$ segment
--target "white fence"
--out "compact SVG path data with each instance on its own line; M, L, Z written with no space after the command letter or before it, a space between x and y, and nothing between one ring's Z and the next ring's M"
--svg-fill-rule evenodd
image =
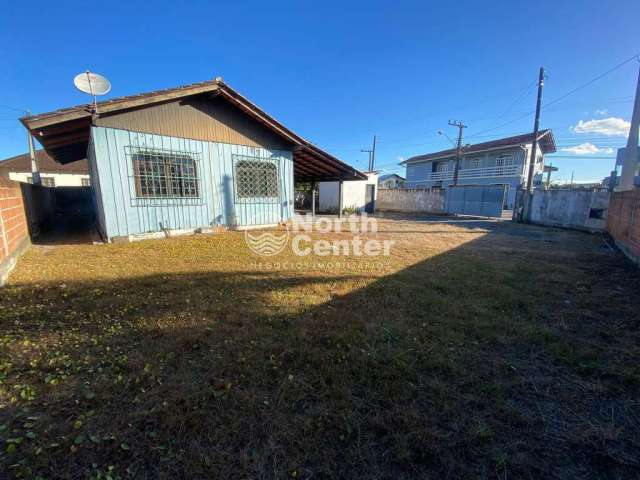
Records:
M379 189L376 202L376 210L383 211L390 211L412 213L445 213L445 194L443 190L439 189Z

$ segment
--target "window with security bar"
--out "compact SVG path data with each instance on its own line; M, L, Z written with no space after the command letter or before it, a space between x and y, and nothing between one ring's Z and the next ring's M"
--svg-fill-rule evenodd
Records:
M152 149L154 150L140 150L132 153L132 157L136 196L144 198L194 198L199 196L199 181L197 164L193 155L177 151Z
M270 161L242 157L235 162L235 183L236 197L239 199L251 199L255 198L270 199L277 199L279 195L278 180L278 169L277 164Z

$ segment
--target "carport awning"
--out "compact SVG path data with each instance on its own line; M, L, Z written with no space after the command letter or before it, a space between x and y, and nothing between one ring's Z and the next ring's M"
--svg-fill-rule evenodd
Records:
M289 142L293 145L294 179L301 181L366 180L366 175L312 144L293 132L220 80L217 80L137 95L112 99L97 104L98 114L139 109L156 104L196 95L219 96L235 106ZM94 114L90 105L81 105L52 112L22 118L21 122L43 146L49 155L59 163L64 164L85 158Z

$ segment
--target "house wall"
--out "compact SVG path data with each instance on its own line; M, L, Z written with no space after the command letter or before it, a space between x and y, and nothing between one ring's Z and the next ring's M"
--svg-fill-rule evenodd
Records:
M82 186L82 179L90 179L89 175L79 174L70 174L50 173L40 172L40 178L53 178L56 187L78 187ZM12 180L25 183L31 183L32 173L30 172L10 172L8 177Z
M477 153L463 156L461 163L462 171L474 168L481 168L496 167L497 157L504 154L513 154L515 165L520 165L519 174L515 176L484 177L470 178L459 177L458 185L484 185L503 184L508 186L508 191L506 197L507 208L513 208L517 189L526 182L528 171L528 162L531 146L527 145L523 148L517 147ZM434 163L447 162L448 172L452 173L455 168L455 157L424 162L410 163L406 165L406 185L412 188L441 186L446 189L452 183L452 179L437 181L427 180L428 176L435 170ZM538 183L542 180L543 156L538 150L537 160L534 172L535 179ZM480 159L480 167L474 167L472 163L474 159Z
M9 273L15 265L18 256L27 249L30 243L24 202L21 189L19 183L4 178L0 178L0 287L6 282Z
M207 97L192 97L184 99L114 114L101 115L95 122L97 126L190 139L266 148L276 150L291 150L291 144L239 109L223 99Z
M107 239L117 237L169 230L208 228L218 225L243 226L274 224L293 217L293 163L291 151L205 141L101 127L93 127L88 157L96 198L99 228ZM138 148L165 149L188 153L196 159L199 182L199 198L178 199L170 198L153 199L136 197L133 167L130 155ZM239 199L235 197L234 164L240 156L255 157L278 164L280 198L273 202L262 199Z
M395 177L391 178L388 178L384 180L380 180L379 183L379 188L389 189L394 188L400 188L400 185L401 187L403 181Z
M90 136L89 143L87 150L87 158L91 187L92 201L96 218L96 228L103 239L109 239L106 230L106 217L103 206L101 182L98 173L96 157L96 152L94 147L93 132ZM109 174L106 181L111 182L112 178ZM105 167L103 170L107 170Z
M607 230L624 253L633 261L640 265L640 189L630 190L631 191L618 192L612 193L607 218Z
M374 194L374 201L377 197L377 193L378 173L366 173L368 180L347 181L343 182L343 208L353 208L360 212L364 210L366 203L366 191L367 185L375 185ZM325 212L337 212L339 208L339 182L319 182L318 206L320 211Z

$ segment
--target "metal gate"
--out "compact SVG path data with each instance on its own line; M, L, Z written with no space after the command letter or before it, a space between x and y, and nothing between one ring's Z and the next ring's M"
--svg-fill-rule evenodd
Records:
M365 191L365 212L372 215L375 211L375 190L376 186L371 184L367 184Z
M475 215L489 217L501 217L503 208L505 193L505 185L468 186L452 186L446 189L446 212L452 214Z

